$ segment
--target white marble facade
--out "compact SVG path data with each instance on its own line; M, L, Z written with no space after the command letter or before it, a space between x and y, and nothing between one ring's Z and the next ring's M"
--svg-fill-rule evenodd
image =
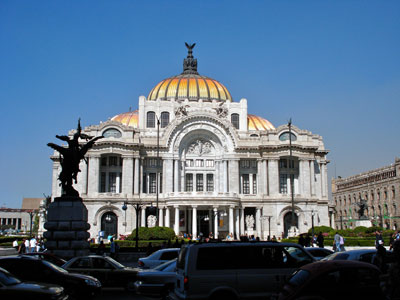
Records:
M247 113L247 99L236 102L230 99L222 99L220 93L213 98L210 87L206 90L208 97L201 98L201 84L208 83L196 75L184 74L177 76L178 84L187 79L197 81L197 94L192 94L189 85L187 97L180 96L179 91L162 90L164 97L160 96L163 84L156 85L157 97L152 91L148 97L139 96L138 110L120 114L105 122L84 128L84 132L92 136L104 135L86 155L88 163L82 162L76 187L88 209L91 236L96 237L101 230L118 235L129 233L136 227L136 214L133 204L139 203L143 206L139 214L139 226L148 226L146 207L157 206L157 183L158 189L159 225L173 228L176 233L189 233L195 236L212 232L215 236L223 238L230 232L237 238L241 235L250 234L266 239L269 234L279 237L286 234L291 224L291 201L290 176L293 176L296 227L299 232L305 232L310 228L313 215L315 225L330 225L328 208L327 153L321 136L292 126L292 161L289 156L289 129L286 124L276 128L265 119ZM60 169L58 152L52 156L53 171L52 198L60 196L62 192L57 180ZM157 169L157 148L159 152L160 165ZM157 119L161 121L157 140ZM167 84L171 90L174 81ZM127 202L127 211L121 208Z

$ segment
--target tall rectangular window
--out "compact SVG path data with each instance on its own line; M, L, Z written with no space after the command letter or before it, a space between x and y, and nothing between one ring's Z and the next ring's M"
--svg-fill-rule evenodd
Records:
M161 115L161 128L165 128L169 123L169 112L162 112Z
M279 163L279 167L282 168L287 168L287 160L285 159L280 159Z
M288 175L286 174L280 174L280 193L283 194L287 194L288 192L288 187L287 183Z
M118 164L118 157L116 156L110 156L109 159L109 166L117 166Z
M101 173L100 186L100 191L101 193L105 193L106 191L106 173L104 172Z
M142 180L143 184L142 187L142 191L143 193L147 193L147 178L146 174L144 174Z
M149 176L149 193L156 193L156 173L150 173Z
M239 114L233 113L235 114L231 114L231 122L233 126L237 129L239 129Z
M162 187L163 189L162 180L163 176L162 175L164 174L160 173L159 174L159 193L162 193Z
M114 172L110 172L109 175L109 181L108 179L109 185L109 192L114 193L116 193L116 173Z
M213 167L214 165L214 160L207 159L206 162L206 167Z
M188 193L189 192L193 191L193 174L186 174L186 184L185 189Z
M214 181L213 174L207 174L207 191L210 192L214 191Z
M249 174L243 174L242 177L242 193L245 194L250 194L250 189Z
M204 179L203 174L196 174L196 191L203 191L204 185Z
M198 159L196 159L196 167L203 167L204 165L204 160Z
M253 176L253 194L257 194L257 175L255 174L251 175Z
M155 128L155 112L150 112L152 111L148 112L147 113L147 124L146 122L147 128Z

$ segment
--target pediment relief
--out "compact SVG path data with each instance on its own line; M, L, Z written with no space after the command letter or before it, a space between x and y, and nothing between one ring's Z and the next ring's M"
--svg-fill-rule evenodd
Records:
M198 139L193 142L187 147L187 154L190 155L202 156L203 155L213 155L215 151L214 147L210 142L203 139Z

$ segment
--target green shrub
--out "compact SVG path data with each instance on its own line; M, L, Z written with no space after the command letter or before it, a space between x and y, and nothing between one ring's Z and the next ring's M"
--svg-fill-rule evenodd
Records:
M175 233L173 229L166 227L155 227L151 228L145 227L139 227L138 236L139 240L171 240L175 239ZM132 231L132 233L126 239L131 241L136 239L136 229Z
M325 233L329 233L334 230L334 229L328 226L315 226L314 229L314 234L319 234L319 232ZM312 235L312 229L311 227L308 231L308 234Z

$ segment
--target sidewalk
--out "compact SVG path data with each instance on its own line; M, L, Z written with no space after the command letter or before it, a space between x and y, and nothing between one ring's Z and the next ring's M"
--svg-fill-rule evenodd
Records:
M17 254L17 251L13 248L0 248L0 256L15 255Z

